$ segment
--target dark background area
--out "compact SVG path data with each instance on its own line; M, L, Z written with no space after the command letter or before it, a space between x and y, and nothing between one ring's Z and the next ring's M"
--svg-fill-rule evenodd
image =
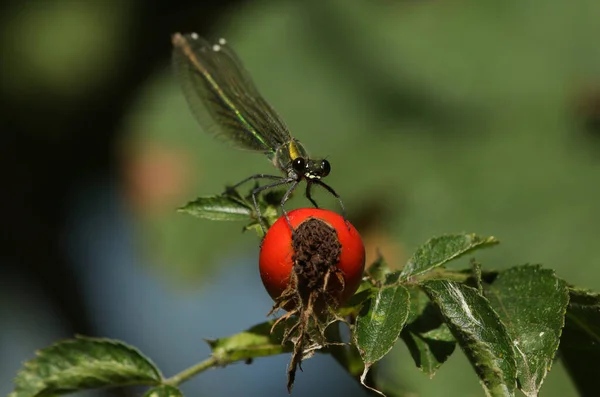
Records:
M4 229L1 252L5 259L6 272L21 271L54 304L73 332L88 333L92 330L79 286L72 276L63 244L68 196L76 185L99 175L118 177L119 162L115 153L122 132L118 130L127 110L141 86L155 70L167 63L170 52L169 35L178 30L209 32L220 14L237 1L193 1L188 2L146 1L127 1L120 5L116 2L96 2L88 12L94 14L93 7L108 8L103 17L111 18L111 12L128 14L114 39L120 42L109 67L117 70L110 73L100 68L85 78L102 80L86 89L58 92L60 87L35 83L36 73L21 56L29 50L27 32L5 32L2 54L5 66L13 69L3 73L6 79L16 69L26 69L28 92L1 90L3 131L0 158L6 188L2 198ZM68 1L59 6L49 2L15 2L3 4L3 26L31 14L53 15L56 8L68 15L69 6L79 8L87 6ZM84 57L95 50L82 44L83 52L72 56ZM91 20L110 28L110 24L91 15ZM58 47L70 43L56 43Z
M214 194L253 171L271 171L263 158L234 151L203 133L193 121L169 67L171 33L193 31L213 37L226 36L241 56L260 89L313 154L329 156L333 169L329 180L349 206L350 219L364 227L371 256L378 246L391 264L400 267L416 245L433 235L465 231L498 236L503 246L477 257L488 267L504 268L525 263L542 263L576 285L600 290L599 254L595 248L599 231L600 123L600 51L598 47L600 6L592 1L517 1L493 5L479 2L391 1L284 1L49 1L3 1L0 13L0 149L2 232L0 243L0 366L1 392L8 392L10 378L35 349L76 333L121 338L139 347L174 373L209 354L201 338L229 335L262 321L270 306L256 273L256 240L235 224L215 224L182 217L173 209L198 195ZM463 357L457 353L431 382L413 368L402 347L386 360L383 374L389 387L432 395L482 394ZM194 395L248 395L248 388L271 395L284 395L286 356L221 371L223 375L202 375L189 386ZM330 361L321 358L298 377L295 394L327 395L348 386L348 393L364 394ZM573 395L573 390L559 362L542 390L549 396ZM185 336L160 328L185 328ZM328 208L336 209L336 203L320 196ZM292 206L308 205L295 197Z

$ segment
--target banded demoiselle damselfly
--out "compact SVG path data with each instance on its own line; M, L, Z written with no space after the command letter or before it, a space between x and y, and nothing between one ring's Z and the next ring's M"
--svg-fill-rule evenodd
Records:
M266 229L257 200L257 195L263 191L285 185L290 185L280 201L282 213L290 223L284 206L294 191L303 180L307 182L305 196L315 207L319 207L311 195L312 184L322 186L338 200L345 218L345 209L340 197L331 187L321 180L330 173L331 167L327 159L311 159L302 144L291 135L285 124L271 106L262 97L238 57L223 38L211 43L195 33L187 34L176 33L172 38L174 66L190 108L204 130L224 136L238 148L264 153L274 165L284 175L256 174L248 177L231 187L232 190L251 180L270 179L270 183L252 189L252 198L258 219L264 233Z

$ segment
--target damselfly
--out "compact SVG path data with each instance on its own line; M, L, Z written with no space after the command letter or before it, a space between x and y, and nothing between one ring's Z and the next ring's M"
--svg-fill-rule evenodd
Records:
M266 179L272 182L252 189L252 197L254 206L263 231L266 229L257 200L257 195L266 190L290 184L280 203L284 216L289 221L284 205L302 180L307 182L305 195L314 206L319 207L311 195L311 188L313 184L322 186L338 200L345 218L345 209L340 197L330 186L321 180L330 173L331 167L326 159L311 159L302 145L297 139L292 137L287 127L275 111L262 97L238 57L222 38L212 43L194 33L184 35L177 33L172 37L173 49L173 62L187 101L198 122L205 130L226 136L238 148L255 151L263 152L284 175L257 174L246 178L232 187L234 189L251 180Z

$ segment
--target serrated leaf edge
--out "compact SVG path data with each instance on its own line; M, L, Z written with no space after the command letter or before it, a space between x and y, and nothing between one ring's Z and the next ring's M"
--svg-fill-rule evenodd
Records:
M408 265L413 261L414 253L411 257L400 273L400 279L405 280L410 277L415 277L421 275L446 264L461 257L478 248L486 248L501 243L495 236L489 236L484 238L476 244L474 244L463 250L458 252L434 265L421 271L408 274L404 271L410 267ZM428 244L433 240L445 237L459 236L468 237L472 239L479 238L478 234L472 233L467 234L451 234L433 237L427 240L425 243L418 247L415 253L424 246Z

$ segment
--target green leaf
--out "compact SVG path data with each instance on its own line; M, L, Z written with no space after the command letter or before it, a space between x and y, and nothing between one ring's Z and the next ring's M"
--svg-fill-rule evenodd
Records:
M411 288L410 313L408 323L400 335L407 346L416 365L431 378L437 370L448 358L454 351L456 346L456 342L451 332L443 321L438 308L432 303L424 292L415 288Z
M377 284L377 283L381 284L385 283L386 279L392 272L384 258L380 254L375 262L368 267L366 271L369 277L373 282Z
M486 286L485 293L492 307L498 314L505 326L513 342L520 389L528 396L537 396L546 375L550 371L555 354L558 348L569 298L567 284L562 280L557 278L552 270L544 269L539 266L527 265L509 269L501 273L491 286Z
M373 290L373 294L364 303L355 325L353 336L364 362L369 365L379 360L388 353L396 341L408 317L409 311L409 292L405 287L399 285L395 286L388 286Z
M445 280L428 280L421 284L433 302L438 306L443 317L450 330L470 361L481 381L482 385L488 396L513 396L516 383L516 364L511 340L505 327L498 316L491 307L488 300L475 289L459 283Z
M270 332L274 320L259 324L243 332L227 337L207 341L212 350L213 356L219 363L225 364L237 361L246 360L258 357L280 354L292 351L293 346L289 344L284 346L281 344L284 328L284 324L277 325L272 335Z
M243 229L244 232L249 231L253 231L257 233L257 234L260 238L264 237L264 233L261 226L260 222L256 221L252 221L252 222L244 226ZM271 223L266 224L270 226Z
M600 294L576 289L570 289L570 301L567 311L565 324L560 344L560 356L580 395L585 396L593 396L598 394L598 374L600 374Z
M253 219L254 209L243 201L232 195L220 195L212 196L200 197L178 209L178 212L189 214L196 217L204 219L222 221L245 221Z
M407 289L400 285L388 286L373 290L373 294L364 303L353 330L353 338L358 349L365 366L360 382L366 387L365 380L370 367L389 352L397 340L408 317L409 311L409 293Z
M156 387L149 390L144 394L144 397L183 397L183 393L177 388L169 385L163 385Z
M471 270L473 281L477 289L480 294L483 294L482 275L482 268L481 264L474 259L472 259L471 262Z
M37 352L37 357L25 363L24 367L18 374L15 380L16 387L9 397L29 397L41 395L60 394L86 389L108 386L139 385L155 385L160 384L162 377L159 371L151 361L141 354L138 350L119 341L107 339L82 337L76 339L61 341Z
M363 306L363 304L378 288L373 286L371 282L366 280L362 280L360 285L356 293L346 302L342 306L337 309L337 314L342 317L352 316L353 317L357 317L359 313Z
M458 235L448 235L440 237L435 237L426 242L423 246L419 247L415 253L402 270L401 274L401 278L405 279L425 273L429 271L461 256L474 251L478 249L488 247L499 243L499 241L493 237L482 238L473 234L460 234Z

